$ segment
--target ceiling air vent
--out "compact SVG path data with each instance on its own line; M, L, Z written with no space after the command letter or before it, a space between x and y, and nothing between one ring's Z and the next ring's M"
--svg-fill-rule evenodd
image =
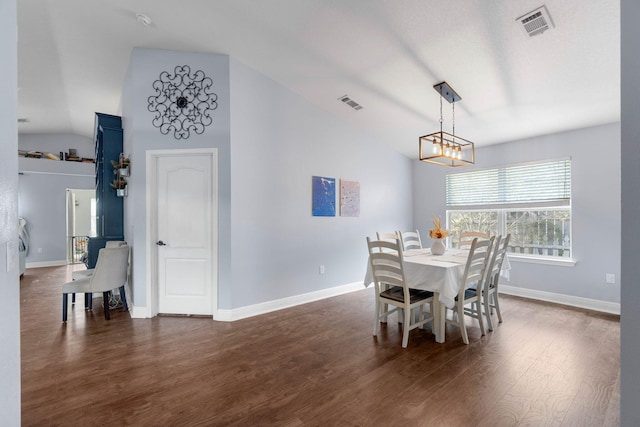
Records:
M346 95L339 98L338 99L351 107L356 110L361 110L363 107L359 104L350 98Z
M524 29L530 37L540 34L549 29L554 28L554 24L545 5L540 7L516 19L516 20L522 24Z

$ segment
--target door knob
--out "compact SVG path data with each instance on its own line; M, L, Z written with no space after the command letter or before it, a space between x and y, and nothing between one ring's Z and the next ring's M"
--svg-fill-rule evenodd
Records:
M160 241L156 242L156 245L161 246L166 246L166 245L162 240L158 240Z

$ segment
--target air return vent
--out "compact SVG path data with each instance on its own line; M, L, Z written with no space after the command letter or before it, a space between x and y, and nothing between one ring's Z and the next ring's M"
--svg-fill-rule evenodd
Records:
M549 29L554 28L554 25L546 7L544 5L520 17L515 20L522 24L524 29L530 37L540 34Z
M346 104L356 110L361 110L363 107L359 104L350 98L346 95L339 98L338 99Z

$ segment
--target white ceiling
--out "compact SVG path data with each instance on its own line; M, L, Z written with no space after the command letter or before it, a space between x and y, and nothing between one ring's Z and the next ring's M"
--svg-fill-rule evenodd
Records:
M279 82L321 108L362 129L413 159L417 157L417 137L439 129L439 96L431 86L445 79L463 98L456 105L456 133L480 146L620 120L620 0L468 0L90 0L19 0L18 4L19 58L19 117L29 118L29 123L19 125L20 133L71 133L92 136L94 111L118 115L123 81L132 47L141 47L227 54ZM556 28L530 38L515 19L545 3ZM346 94L365 107L357 112L337 99ZM451 131L451 106L445 102L444 130ZM136 22L135 13L144 13L153 20L147 28Z

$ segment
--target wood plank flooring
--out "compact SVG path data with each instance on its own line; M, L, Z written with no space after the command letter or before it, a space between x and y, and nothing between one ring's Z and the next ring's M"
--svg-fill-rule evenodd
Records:
M95 298L93 312L84 311L81 294L65 325L61 321L61 285L70 278L72 266L29 269L21 281L22 375L22 420L24 426L489 426L619 426L619 317L510 297L502 297L504 323L482 338L476 323L469 323L470 346L463 345L458 329L447 325L447 343L438 345L430 331L412 330L407 349L401 349L401 332L394 315L377 338L372 337L373 295L370 289L230 323L203 318L159 317L152 319L131 319L126 312L113 312L110 322L104 319L99 298Z

